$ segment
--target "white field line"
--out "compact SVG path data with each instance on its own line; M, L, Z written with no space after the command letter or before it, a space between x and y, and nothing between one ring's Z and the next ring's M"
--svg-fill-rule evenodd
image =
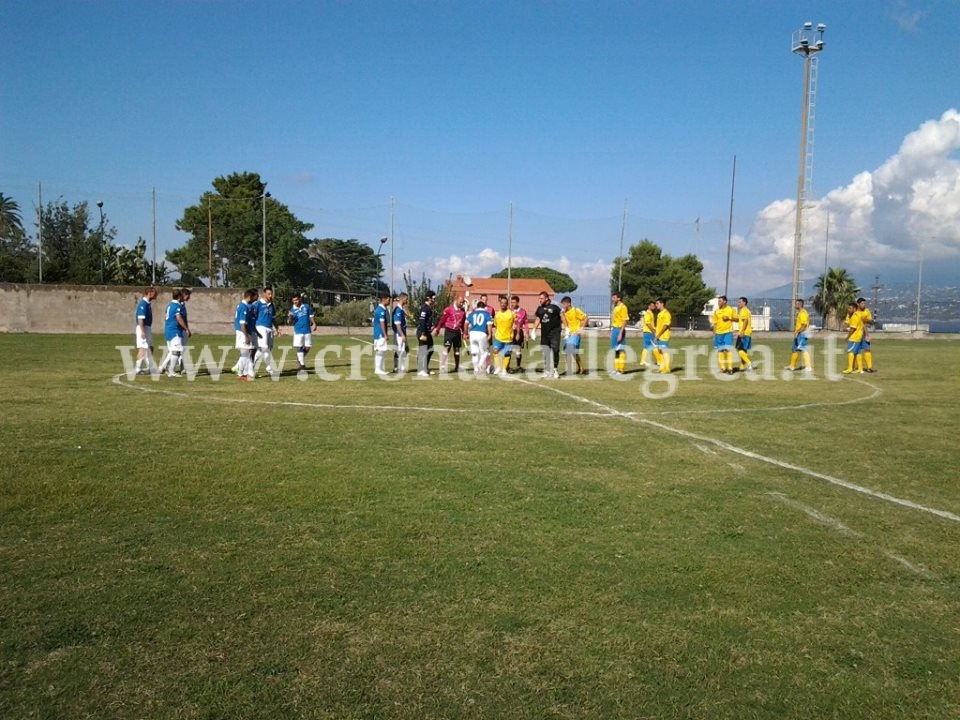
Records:
M717 452L703 445L697 443L693 443L694 446L703 453L709 455L717 455Z
M813 508L796 501L781 492L768 492L767 495L783 505L802 512L819 524L827 527L845 536L861 539L869 539L862 533L850 528L838 520L824 514ZM881 549L882 554L887 558L894 561L912 573L929 579L935 577L928 569L886 549Z
M595 412L494 408L455 408L385 405L381 406L258 400L250 398L228 398L212 397L146 387L123 382L124 374L118 374L112 378L114 384L124 388L191 399L198 399L216 402L333 409L349 409L375 411L433 412L457 414L477 414L481 413L522 415L541 414L561 416L614 417L625 418L702 444L713 446L737 455L820 480L826 483L909 509L934 515L943 519L960 524L960 516L945 510L930 507L855 484L851 482L738 447L721 440L673 427L630 412L622 412L602 403L561 390L555 386L519 378L514 381L539 387L595 408Z
M923 577L931 579L935 577L927 568L920 564L915 564L903 557L889 551L884 551L884 555L890 559L900 564L907 569L912 572Z
M682 437L693 442L713 446L737 455L820 480L826 483L906 508L934 515L943 519L960 524L960 516L948 511L930 507L856 484L833 476L757 453L731 444L721 440L670 426L655 420L618 411L610 406L561 390L553 386L520 379L519 382L528 383L571 399L578 400L601 410L605 410L612 416L620 417Z
M112 378L112 382L121 387L142 392L164 395L186 399L231 404L253 404L271 406L283 406L307 408L360 410L373 411L430 412L456 414L538 415L555 416L610 417L609 412L579 411L575 410L559 411L555 409L503 408L459 408L401 405L377 405L325 403L301 401L276 401L252 398L218 397L172 390L136 384L124 381L125 374L118 374Z
M735 408L665 411L653 413L636 412L629 415L648 416L696 415L721 414L740 414L773 411L780 412L790 410L798 410L825 407L837 407L858 404L873 400L881 395L881 389L870 383L856 378L851 381L865 385L872 389L872 393L863 397L834 402L814 402L801 404L753 408Z
M819 524L823 525L841 534L858 538L864 538L863 534L850 528L837 519L828 516L821 513L815 509L793 500L788 496L782 493L776 492L768 492L767 495L784 505L802 512Z

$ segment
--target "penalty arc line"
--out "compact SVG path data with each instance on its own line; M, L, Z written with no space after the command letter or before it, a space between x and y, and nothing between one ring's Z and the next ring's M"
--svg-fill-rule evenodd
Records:
M946 520L960 524L960 515L936 508L929 507L918 503L869 488L817 471L760 454L731 444L721 440L670 426L654 420L619 411L607 405L564 391L552 386L534 383L521 379L520 381L538 386L571 399L579 400L611 414L679 436L696 443L705 443L737 455L793 472L817 479L832 485L896 505L936 516Z
M112 377L113 384L123 388L148 393L171 396L191 400L198 400L228 404L252 404L279 407L314 408L318 409L382 411L417 412L430 412L455 414L535 415L593 417L610 417L611 413L604 411L581 411L573 410L559 411L552 409L506 408L459 408L404 405L373 405L324 403L314 402L269 400L250 398L222 397L214 397L152 387L139 386L123 380L125 374L119 374Z

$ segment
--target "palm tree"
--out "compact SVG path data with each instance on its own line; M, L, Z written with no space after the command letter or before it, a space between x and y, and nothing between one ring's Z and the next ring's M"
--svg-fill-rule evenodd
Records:
M818 278L815 287L816 293L812 299L814 308L822 316L822 324L825 329L838 330L839 326L840 313L850 302L854 302L860 290L851 274L845 268L829 268L827 272Z
M18 240L23 238L25 234L22 223L21 212L18 203L11 198L7 197L2 193L0 193L0 239L7 239Z

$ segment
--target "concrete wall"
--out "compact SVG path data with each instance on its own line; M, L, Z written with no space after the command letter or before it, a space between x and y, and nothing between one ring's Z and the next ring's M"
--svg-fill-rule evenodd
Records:
M0 283L0 332L112 334L133 333L135 322L134 317L136 306L143 294L144 287L40 285ZM190 326L195 333L205 335L232 334L235 309L241 298L241 290L214 288L215 289L195 288L187 307ZM158 287L159 295L153 303L154 333L162 337L164 312L170 300L172 288ZM286 316L277 319L282 322Z

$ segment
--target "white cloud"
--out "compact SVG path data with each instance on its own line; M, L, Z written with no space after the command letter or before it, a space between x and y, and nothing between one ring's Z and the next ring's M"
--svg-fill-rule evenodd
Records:
M486 277L501 270L508 265L508 256L490 248L486 248L474 255L454 255L404 263L397 273L397 277L401 278L401 272L418 279L424 275L435 283L444 281L449 277L464 273L476 277ZM572 261L565 256L550 258L541 258L529 256L512 256L512 267L544 266L552 268L570 275L578 285L577 292L593 294L605 294L608 290L612 263L601 259L591 262L580 263Z
M960 266L960 162L954 157L960 148L960 112L952 108L936 120L928 121L906 136L898 151L874 171L857 174L848 185L834 189L805 209L802 251L803 276L812 278L822 271L829 215L829 265L845 267L854 273L901 275L914 272L922 243L925 261L936 261L941 267ZM744 256L738 264L749 269L749 284L757 290L790 282L794 247L795 200L774 201L759 212L745 241L733 243L733 251Z

